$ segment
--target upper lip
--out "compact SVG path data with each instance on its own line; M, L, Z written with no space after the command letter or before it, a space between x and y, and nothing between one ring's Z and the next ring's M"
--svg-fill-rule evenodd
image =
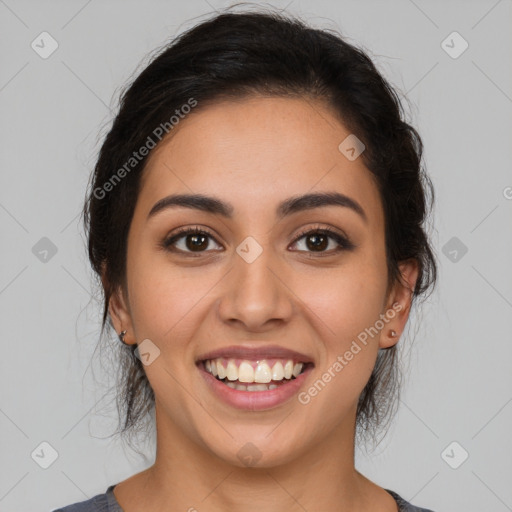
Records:
M208 352L203 354L198 357L197 362L224 357L225 358L235 358L253 360L269 358L278 358L295 360L306 363L314 363L311 357L296 351L276 345L259 345L257 346L243 345L225 347Z

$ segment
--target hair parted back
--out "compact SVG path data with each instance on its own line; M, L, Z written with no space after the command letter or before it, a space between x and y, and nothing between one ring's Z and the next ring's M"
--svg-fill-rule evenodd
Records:
M340 34L313 28L297 18L285 13L260 9L259 11L225 12L216 15L187 30L161 49L122 94L119 111L102 145L90 182L82 214L87 238L89 259L103 293L102 339L107 321L112 328L108 310L110 297L116 289L126 290L126 262L127 238L147 158L143 158L118 184L100 198L95 191L106 183L144 143L154 130L192 97L197 101L196 113L204 105L221 99L240 98L256 94L322 100L350 132L355 134L367 147L361 157L372 175L379 190L384 210L388 287L400 279L399 263L413 259L419 263L419 273L412 297L414 303L434 287L437 277L437 264L424 225L434 199L433 186L422 165L422 141L416 130L406 122L402 105L397 93L378 71L366 52L348 43ZM357 433L363 441L375 436L394 415L400 390L400 374L396 346L380 351L372 374L359 399L357 414ZM138 427L154 406L154 395L141 362L135 355L136 344L128 347L117 341L119 371L117 385L117 401L120 423L119 434L128 434Z

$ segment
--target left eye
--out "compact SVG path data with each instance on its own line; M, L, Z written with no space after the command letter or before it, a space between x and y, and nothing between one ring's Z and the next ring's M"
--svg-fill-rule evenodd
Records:
M345 250L352 250L355 246L344 236L330 229L324 228L316 228L300 233L291 245L297 244L305 238L306 250L298 250L302 252L330 253ZM166 239L161 244L163 248L171 252L196 253L206 252L210 239L217 243L214 236L204 229L194 228L184 228L177 233ZM329 245L330 240L335 242L335 247L328 251L325 250ZM178 247L178 242L183 242L182 247Z
M295 244L299 243L299 241L303 239L307 249L313 248L312 252L336 252L353 248L353 246L349 240L345 237L332 230L323 228L325 229L315 229L302 233L296 239ZM335 243L334 249L330 251L325 251L329 244L329 241L334 241Z

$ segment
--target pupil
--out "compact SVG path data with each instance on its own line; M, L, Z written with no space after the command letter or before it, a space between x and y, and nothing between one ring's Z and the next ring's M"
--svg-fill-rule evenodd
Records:
M313 234L308 237L308 248L319 248L323 249L326 247L326 243L327 237L326 237L322 234ZM310 246L309 241L313 240L313 239L317 240ZM319 243L318 239L323 239Z
M204 235L197 234L193 235L189 235L189 237L187 237L187 242L191 240L193 241L191 243L187 243L187 247L190 249L199 248L205 248L201 246L203 245L207 246L207 241L205 245L205 242L206 238ZM198 242L199 239L202 239L199 243Z

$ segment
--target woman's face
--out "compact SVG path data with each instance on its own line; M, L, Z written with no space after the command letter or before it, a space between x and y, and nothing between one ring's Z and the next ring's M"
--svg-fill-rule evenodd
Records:
M330 440L337 443L352 436L358 398L373 370L379 347L391 346L399 339L388 336L392 328L400 334L407 319L409 293L397 285L386 297L387 275L384 232L384 213L375 183L350 143L349 132L323 104L308 100L257 96L198 108L175 127L171 137L154 150L148 162L127 240L127 296L116 295L110 305L116 331L127 329L126 342L139 343L146 373L155 394L159 439L179 440L206 456L216 456L231 464L270 466L290 461ZM203 361L207 353L228 348L225 359L216 361L225 366L232 354L240 381L246 378L247 362L260 377L269 374L261 361L267 359L273 381L282 377L276 363L308 361L307 372L268 391L233 389L206 372ZM163 207L150 216L153 206L167 195L202 195L224 204L228 215L187 205ZM284 209L281 204L308 194L339 194L351 199L344 205L309 200ZM182 228L195 228L208 233L183 234L165 249L165 243ZM266 352L270 345L302 354L296 357ZM240 354L233 347L256 349L257 353ZM322 233L322 229L332 229L334 236ZM347 240L339 245L337 235ZM412 271L412 286L417 275Z

